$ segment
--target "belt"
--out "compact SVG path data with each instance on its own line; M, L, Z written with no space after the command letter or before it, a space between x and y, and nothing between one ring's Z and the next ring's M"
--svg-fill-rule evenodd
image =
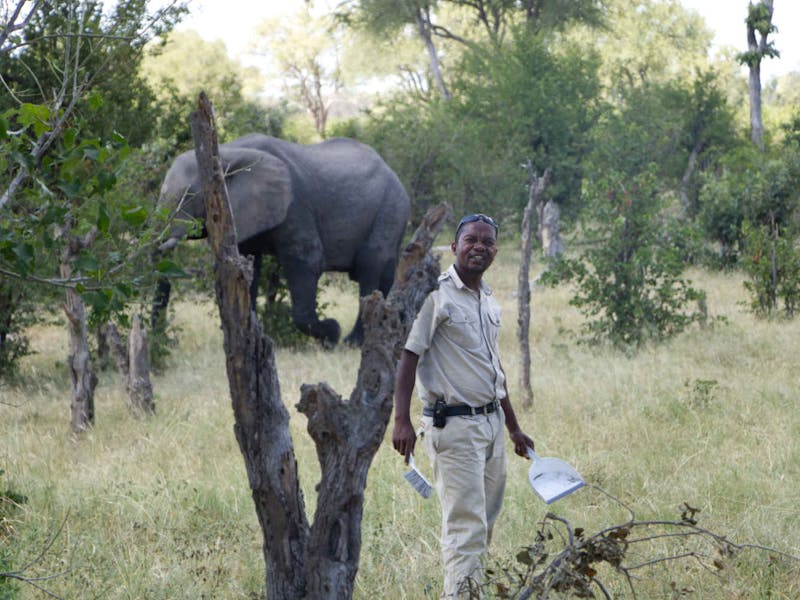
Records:
M485 414L490 414L496 411L498 407L498 401L494 401L479 407L474 407L466 405L448 405L445 409L445 416L471 416ZM434 412L433 407L423 407L423 416L433 416Z

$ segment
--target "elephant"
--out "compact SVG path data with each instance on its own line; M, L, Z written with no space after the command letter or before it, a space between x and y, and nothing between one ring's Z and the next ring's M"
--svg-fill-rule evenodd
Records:
M372 147L351 139L332 138L316 144L302 145L261 134L250 134L220 146L220 155L240 253L254 256L254 276L250 302L255 307L259 266L263 254L274 255L289 289L293 321L299 330L318 339L327 347L337 345L342 331L335 319L320 320L316 312L317 287L320 276L326 271L347 272L351 280L356 281L362 297L377 289L386 295L392 285L402 240L411 210L410 199L398 177ZM170 248L191 231L189 222L205 218L205 207L194 150L178 156L167 171L159 199L177 212L162 250ZM344 341L361 346L364 333L360 309L355 325ZM195 237L205 237L205 231L197 233L195 228Z

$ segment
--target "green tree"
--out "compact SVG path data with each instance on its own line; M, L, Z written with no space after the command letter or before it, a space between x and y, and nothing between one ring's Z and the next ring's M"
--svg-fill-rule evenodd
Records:
M364 130L366 140L376 146L400 175L412 197L417 218L431 205L444 201L451 203L457 212L489 208L500 216L516 218L527 201L527 173L520 167L529 157L538 168L551 167L554 174L553 197L565 202L580 189L581 163L586 147L586 135L595 116L598 87L596 73L597 62L567 48L549 49L547 37L520 28L506 47L470 48L459 68L461 75L453 84L454 95L450 101L417 102L414 97L394 98L391 104L372 113L372 119Z
M138 145L149 138L156 124L157 109L152 91L138 73L147 40L172 28L186 10L175 4L154 13L148 12L146 0L119 2L106 11L102 3L90 0L70 0L62 2L41 2L33 4L25 26L8 37L7 44L0 54L0 75L7 93L0 97L0 110L16 107L23 103L51 105L55 103L83 116L85 135L108 139L118 132L133 145ZM106 100L105 111L87 111L86 100L91 90Z
M570 303L580 308L588 319L584 327L588 340L595 343L607 341L620 349L633 350L650 341L657 342L681 332L690 324L703 318L704 294L692 287L690 282L682 277L684 265L680 251L669 239L675 228L664 206L657 178L651 168L633 176L623 173L608 172L602 180L593 180L587 192L590 218L585 234L590 245L578 259L560 259L545 279L548 283L573 279L578 289ZM698 310L692 310L688 304L698 300Z
M142 79L124 77L142 57L141 50L148 38L172 27L184 9L173 5L151 16L139 2L123 3L104 13L95 2L61 2L56 11L47 3L35 4L25 18L4 24L6 44L0 54L3 81L12 93L4 97L6 104L0 115L0 263L4 285L25 289L26 297L41 300L40 290L57 288L77 295L99 315L117 311L141 288L135 278L143 273L128 270L142 264L140 247L149 241L140 228L149 214L138 198L134 205L116 204L108 192L117 184L118 170L128 153L127 139L116 133L104 139L98 134L115 130L116 109L105 101L104 93L116 104L124 88L133 97L142 89ZM60 263L71 265L69 276L53 277ZM20 307L12 302L4 307L13 313ZM76 240L82 241L71 252L65 251ZM0 321L15 322L7 313ZM108 90L110 81L119 89Z
M749 73L750 122L752 142L760 149L764 150L764 129L762 111L762 97L760 67L762 61L766 58L778 57L779 53L775 47L773 42L768 40L768 36L776 30L776 26L772 23L773 9L773 0L763 0L756 2L749 1L746 22L748 46L748 50L739 55L740 62L748 67Z
M227 141L254 131L273 134L281 111L257 99L257 93L262 88L263 80L254 68L247 68L229 57L224 43L220 41L210 42L203 40L195 31L173 32L161 42L152 41L142 64L142 74L154 92L158 105L165 108L159 121L159 137L169 141L174 151L186 149L190 143L188 116L196 107L198 93L203 90L213 100L219 124L221 141Z
M526 202L527 194L522 184L528 176L519 166L529 158L536 168L552 170L552 180L547 195L568 208L571 200L579 196L589 131L598 114L600 89L597 74L599 63L596 55L586 54L567 45L559 45L548 35L520 27L514 31L508 43L502 48L491 47L467 52L455 88L457 92L452 107L456 121L465 123L472 135L471 154L463 157L464 166L483 163L483 170L465 169L465 175L476 178L466 188L464 195L495 200L509 198L505 209L518 215Z
M798 190L800 183L800 166L796 146L788 144L769 153L764 153L754 146L740 148L725 155L719 164L717 171L705 174L701 183L699 221L710 240L718 244L720 258L726 266L736 264L743 249L744 232L743 227L746 221L753 227L779 228L785 234L796 229Z
M610 100L615 101L620 88L631 88L645 84L662 83L683 77L692 77L696 69L705 67L707 52L712 40L712 33L698 13L685 9L679 0L607 0L605 27L577 27L568 33L569 38L581 47L594 49L601 54L603 62L602 75Z
M270 57L275 63L282 76L285 90L291 100L297 103L311 115L317 135L325 139L331 102L343 89L340 61L343 31L331 17L315 17L308 6L287 19L268 19L259 24L257 31L259 37L255 53Z
M737 140L732 109L728 105L713 72L700 72L690 81L679 80L621 87L617 104L606 108L594 127L591 158L593 174L600 176L605 170L615 170L633 176L656 165L659 178L665 190L671 190L680 201L678 209L683 218L693 219L700 209L698 196L701 172L714 168L720 157L736 145Z

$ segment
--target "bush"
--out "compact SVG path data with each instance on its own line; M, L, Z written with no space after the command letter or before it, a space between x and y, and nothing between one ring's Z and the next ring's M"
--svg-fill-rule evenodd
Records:
M693 288L681 275L684 269L682 245L674 240L681 230L668 227L662 214L661 201L652 175L647 173L632 178L630 182L617 175L591 186L595 193L589 198L594 226L589 228L588 235L593 244L577 259L560 259L544 280L553 283L564 280L574 280L579 288L570 302L581 309L590 320L585 326L589 341L596 342L607 340L617 347L634 348L649 340L662 340L680 332L693 322L704 318L704 293ZM686 308L691 301L698 301L698 310L693 312Z
M773 316L777 312L779 300L783 301L785 316L793 317L800 298L800 255L795 248L791 234L786 229L781 233L776 226L755 226L746 221L742 228L746 252L742 259L742 268L750 279L743 284L751 295L750 307L756 315L763 317Z

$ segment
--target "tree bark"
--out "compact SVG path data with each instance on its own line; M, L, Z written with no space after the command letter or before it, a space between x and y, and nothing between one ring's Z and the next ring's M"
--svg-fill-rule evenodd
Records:
M555 258L564 252L563 240L560 235L560 204L552 199L547 201L544 205L542 213L542 240L543 256L551 258Z
M222 173L212 107L204 94L200 95L198 110L192 114L192 129L207 208L208 239L215 257L215 288L222 324L228 378L235 421L234 430L243 456L264 541L267 597L278 600L300 598L351 598L360 554L360 526L367 471L385 431L391 413L395 367L408 329L427 293L434 287L440 268L428 251L435 235L442 226L446 211L425 221L428 228L405 249L398 272L400 276L385 301L377 292L364 300L365 338L357 385L348 402L341 399L326 383L304 386L298 408L308 416L308 429L316 443L322 473L314 525L308 526L289 426L289 415L281 399L272 341L265 336L250 304L251 263L238 254Z
M518 323L517 334L520 347L521 362L519 377L521 400L521 405L526 408L531 408L533 404L533 394L530 375L531 363L529 331L530 333L530 285L531 235L531 225L534 209L534 199L533 186L531 186L528 203L524 209L521 236L521 251L518 281Z
M529 174L529 204L537 215L537 229L536 236L543 249L543 256L556 256L549 251L555 242L559 253L563 251L563 245L560 238L558 220L559 222L560 210L556 204L554 212L553 206L548 207L543 201L544 193L551 177L551 171L548 167L541 177L537 175L529 159L525 167Z
M155 406L151 381L149 374L149 364L147 352L147 341L146 332L142 322L141 315L137 314L133 316L128 342L128 356L129 372L127 387L131 410L136 416L149 416L155 414Z
M85 305L80 295L73 287L67 287L65 301L62 306L67 318L69 349L67 361L70 372L72 393L71 404L71 427L73 432L79 433L91 428L94 422L94 391L99 380L91 368ZM60 274L62 279L69 280L73 272L72 263L82 249L92 244L98 232L94 229L81 238L76 236L69 239L61 255ZM71 224L67 223L59 234L66 236L71 235Z
M438 54L433 40L432 25L430 18L430 13L428 9L417 8L415 12L415 16L418 32L424 43L428 52L432 75L442 95L445 100L450 100L451 95L444 81L440 66Z
M123 341L116 326L110 323L102 328L108 341L110 351L118 371L122 378L129 403L129 408L135 416L149 416L155 414L155 405L150 377L146 335L141 316L137 314L133 318L128 338L127 346Z
M773 9L773 0L762 0L754 5L751 1L748 10L747 27L749 83L751 138L754 144L764 150L764 131L762 113L762 99L760 69L760 65L763 58L777 55L767 40L769 33L773 31L772 21ZM762 6L767 13L762 14L758 11Z
M101 328L107 341L110 355L112 358L119 374L127 381L129 370L127 351L126 345L123 342L118 329L113 323L107 323Z
M681 214L681 218L687 217L691 212L691 201L689 197L689 186L695 170L697 159L704 146L703 142L697 142L693 148L687 161L687 165L681 180L680 194L682 205Z
M531 363L529 338L530 334L530 291L531 223L534 211L538 213L538 228L541 242L550 235L549 224L546 228L544 224L546 211L543 206L541 199L551 176L551 170L547 168L541 178L537 175L529 159L526 167L530 175L529 194L529 200L524 210L521 237L521 255L518 279L518 322L517 335L520 346L521 360L520 374L521 404L525 407L533 407L533 393L530 378Z

